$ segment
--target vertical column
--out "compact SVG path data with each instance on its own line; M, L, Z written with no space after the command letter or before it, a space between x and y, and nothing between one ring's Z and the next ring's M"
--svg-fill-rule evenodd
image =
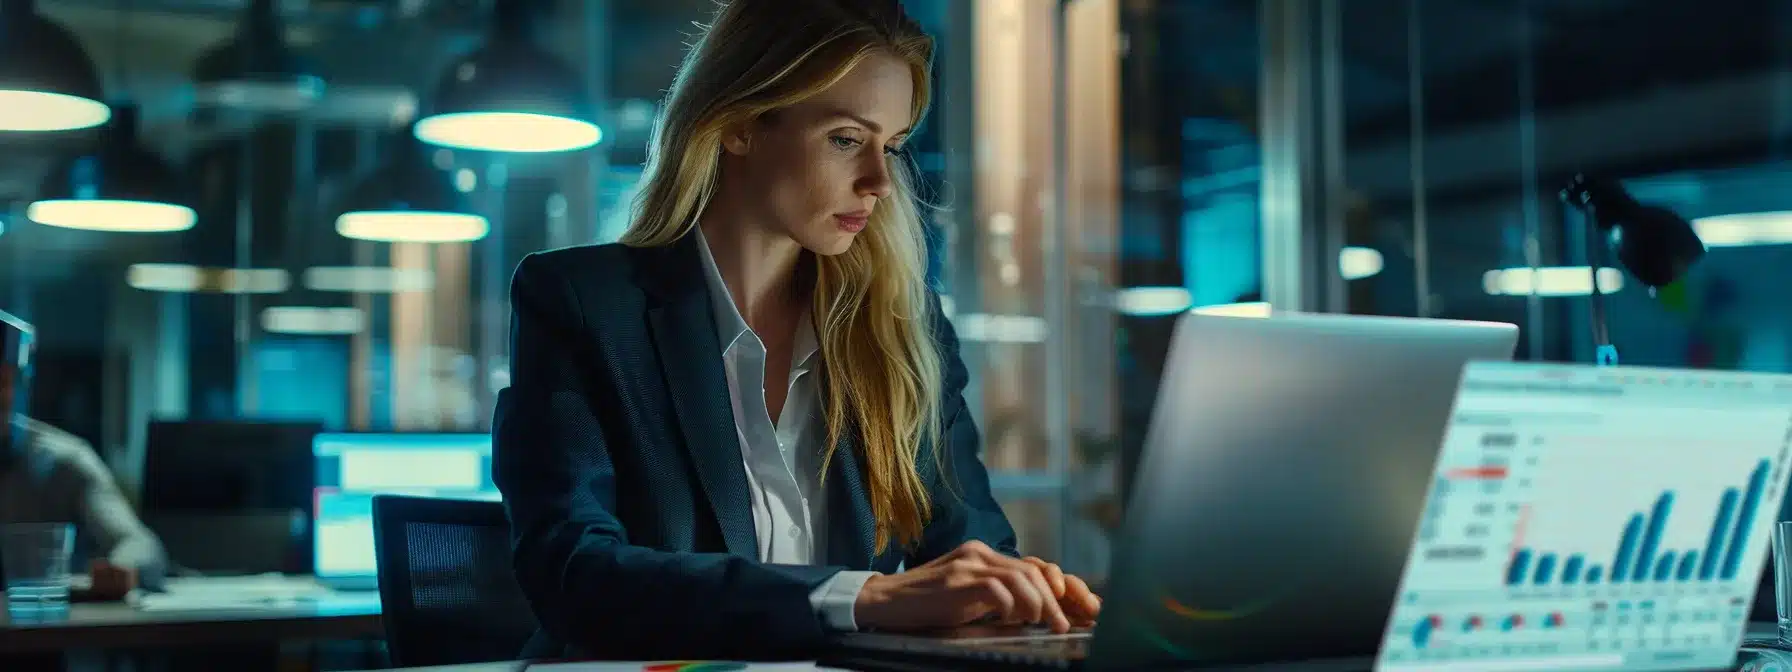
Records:
M1259 104L1262 150L1261 208L1263 298L1278 310L1333 311L1345 309L1345 289L1336 265L1343 244L1342 85L1338 0L1261 0L1262 34L1262 77Z
M980 402L986 437L985 461L991 468L998 496L1007 500L1030 553L1057 556L1063 479L1053 456L1063 454L1062 391L1051 390L1064 362L1052 356L1062 348L1058 309L1053 307L1053 265L1062 266L1053 195L1058 181L1058 114L1040 114L1055 107L1057 83L1058 3L1032 0L986 0L970 4L975 102L972 114L974 170L975 221L962 223L956 237L973 249L954 275L960 288L965 274L976 274L975 312L957 309L955 319L967 349L981 350L981 361L973 376L981 380Z
M1062 6L1062 40L1059 46L1060 85L1056 97L1062 116L1057 135L1061 144L1060 179L1057 189L1059 250L1053 284L1062 288L1052 300L1060 308L1052 331L1063 335L1061 353L1051 364L1061 372L1052 385L1063 392L1061 430L1055 444L1063 450L1055 460L1071 485L1065 489L1063 538L1077 541L1066 546L1062 564L1071 571L1098 579L1106 574L1109 549L1103 526L1118 508L1120 470L1118 462L1119 401L1117 317L1108 300L1117 289L1120 228L1120 111L1121 53L1120 8L1117 0L1071 0Z
M365 316L367 327L350 336L348 428L363 431L373 428L374 350L375 335L379 325L389 321L376 319L374 296L370 293L356 292L352 298L353 306ZM357 132L354 169L348 174L356 176L365 175L378 162L380 129L363 129ZM363 240L349 241L352 266L358 268L373 268L376 262L374 243ZM333 227L333 223L320 221L317 225ZM389 338L387 352L391 351Z
M123 386L105 393L104 399L122 402L123 413L103 412L101 446L97 446L127 492L138 493L148 421L156 417L179 418L186 417L187 395L187 294L172 292L145 292L117 283L109 288L112 297L106 351L123 355L105 357L105 387Z
M609 112L616 108L609 99L609 60L614 47L609 30L611 25L611 0L584 0L573 4L579 8L584 29L582 69L599 126L609 138L617 137L616 118ZM570 229L573 240L549 240L550 247L593 242L598 239L600 224L608 213L597 212L598 194L609 171L609 148L613 142L607 141L585 151L583 161L586 172L581 183L562 188L562 193L575 194L589 203L581 215L570 219L574 224Z
M512 232L509 224L512 210L509 167L503 158L494 158L486 172L485 184L491 196L485 211L492 227L489 235L480 242L476 309L472 316L476 325L476 364L471 385L474 392L476 425L488 429L495 404L496 391L493 387L493 372L501 367L508 371L508 279L512 268L507 250Z
M463 279L464 272L449 272L451 268L432 269L430 245L418 243L394 243L390 245L391 267L400 270L419 270L435 272L436 288L432 293L394 293L390 300L389 336L391 367L390 393L392 426L399 430L430 428L430 424L425 419L433 405L433 387L428 380L434 328L432 321L432 298L445 301L465 300L464 290L458 291L451 282Z
M240 134L237 171L233 266L237 268L250 268L254 266L253 251L256 210L254 196L256 192L255 171L257 135L253 130ZM237 293L232 296L232 324L237 385L236 394L236 409L238 414L253 417L259 408L255 371L251 363L256 319L251 294Z

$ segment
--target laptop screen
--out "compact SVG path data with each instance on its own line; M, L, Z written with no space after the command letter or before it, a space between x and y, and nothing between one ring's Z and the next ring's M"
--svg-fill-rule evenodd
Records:
M1376 670L1675 670L1729 668L1737 654L1787 481L1792 376L1646 368L1476 362L1466 368L1376 666Z
M317 435L313 443L317 478L313 524L315 574L321 579L362 579L376 576L371 500L375 494L395 494L445 498L496 500L500 498L491 476L491 441L490 434L326 433Z

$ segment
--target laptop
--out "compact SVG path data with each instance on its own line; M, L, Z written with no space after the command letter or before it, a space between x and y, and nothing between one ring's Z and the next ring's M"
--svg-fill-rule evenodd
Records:
M1550 364L1474 363L1467 369L1383 637L1376 669L1385 672L1476 670L1733 670L1785 493L1792 439L1792 375Z
M501 497L491 478L491 437L485 433L320 433L313 442L317 479L314 495L313 538L314 574L321 585L340 591L374 591L378 587L371 500L375 495L384 494L497 501Z
M979 629L924 636L884 633L847 633L824 663L853 668L897 670L929 665L963 668L1151 669L1295 662L1347 656L1373 657L1430 482L1430 471L1464 364L1475 359L1509 359L1518 333L1511 324L1401 318L1290 314L1267 319L1189 314L1179 318L1115 554L1101 621L1092 633L1046 636Z

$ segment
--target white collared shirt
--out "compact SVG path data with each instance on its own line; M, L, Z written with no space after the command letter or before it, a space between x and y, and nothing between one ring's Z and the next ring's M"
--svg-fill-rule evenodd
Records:
M809 312L805 309L794 339L785 403L774 426L765 397L767 349L739 312L699 229L692 228L698 238L729 389L731 406L749 489L760 562L811 566L825 560L827 544L827 498L821 487L820 470L826 431L820 412L818 372L813 370L818 354L817 338ZM842 571L813 591L810 600L827 628L848 631L857 630L852 608L862 587L875 571Z

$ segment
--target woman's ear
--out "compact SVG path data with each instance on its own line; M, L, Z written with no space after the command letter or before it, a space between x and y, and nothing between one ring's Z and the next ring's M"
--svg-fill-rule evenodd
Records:
M728 153L738 156L743 156L751 152L751 125L740 125L729 130L723 137L723 147Z

